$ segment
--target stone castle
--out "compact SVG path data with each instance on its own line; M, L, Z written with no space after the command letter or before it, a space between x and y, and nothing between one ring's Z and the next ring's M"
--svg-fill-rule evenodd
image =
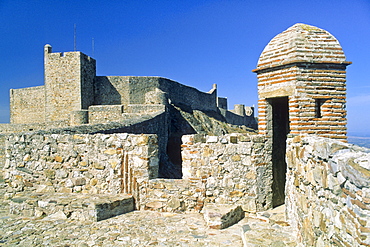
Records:
M45 45L44 49L45 85L37 87L10 90L11 115L10 120L11 124L40 124L45 123L49 126L62 126L103 123L110 122L118 122L133 116L127 114L142 114L160 111L171 105L180 107L185 106L190 109L217 113L226 122L238 125L255 126L253 108L242 105L236 105L235 110L227 111L227 98L217 97L216 84L209 93L201 92L194 88L160 77L110 76L96 76L96 60L80 52L53 53L51 45Z
M252 107L237 105L229 112L226 98L217 97L216 84L208 94L161 77L97 76L95 60L80 52L53 53L50 45L45 45L45 86L11 90L11 124L0 125L1 139L4 144L3 177L8 186L6 196L11 199L11 213L39 217L58 213L75 220L101 220L133 210L156 210L164 212L203 212L206 220L211 228L224 228L238 221L247 212L259 212L285 203L287 218L302 246L370 246L370 150L346 143L346 68L349 64L337 39L326 30L303 24L295 24L272 39L260 56L255 72L258 78L258 130ZM216 218L213 209L230 208L225 217ZM72 207L66 198L80 203L82 207Z

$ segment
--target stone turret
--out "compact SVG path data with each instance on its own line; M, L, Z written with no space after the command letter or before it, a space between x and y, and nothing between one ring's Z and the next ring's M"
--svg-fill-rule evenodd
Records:
M256 69L252 71L257 73L258 80L259 108L259 133L272 136L273 122L273 117L283 116L288 122L278 124L283 126L292 134L315 134L320 136L346 140L346 124L346 66L352 63L347 61L341 46L336 38L327 31L313 26L302 24L296 24L274 37L265 48L260 57Z

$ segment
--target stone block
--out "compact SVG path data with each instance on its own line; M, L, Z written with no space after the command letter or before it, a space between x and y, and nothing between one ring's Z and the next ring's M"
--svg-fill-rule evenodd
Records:
M234 143L234 144L238 143L238 136L230 136L230 143Z
M86 182L85 178L81 177L76 177L71 179L73 183L74 186L78 186L85 185L86 183Z
M202 210L203 215L208 227L214 229L223 229L235 224L245 217L245 213L243 210L241 206L233 205L217 204L207 204Z
M206 138L206 142L209 143L217 143L218 141L218 136L209 136Z
M257 211L257 209L256 198L254 197L247 197L243 200L244 202L242 206L242 209L247 212L251 212L253 213Z

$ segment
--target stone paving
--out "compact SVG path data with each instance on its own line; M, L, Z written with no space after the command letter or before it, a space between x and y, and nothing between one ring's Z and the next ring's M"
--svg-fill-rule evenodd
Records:
M254 214L246 214L245 218L238 223L223 230L209 229L204 220L202 214L192 213L180 214L149 211L136 211L97 222L87 222L54 218L28 218L10 215L8 202L2 198L5 192L4 184L0 184L0 246L75 246L79 247L92 246L249 246L297 246L291 229L285 221L284 214L284 207L280 207L273 210Z

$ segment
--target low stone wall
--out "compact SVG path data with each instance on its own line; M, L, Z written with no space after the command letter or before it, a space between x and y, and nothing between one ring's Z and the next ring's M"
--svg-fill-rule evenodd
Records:
M287 150L287 164L286 201L287 215L290 222L298 232L298 238L308 246L370 246L370 150L338 141L313 136L305 137L296 136L288 139Z
M6 161L4 167L4 178L8 185L8 193L12 194L22 191L34 191L42 193L52 192L71 193L104 194L118 194L123 193L132 194L139 203L139 194L144 191L149 179L157 178L159 165L157 135L113 134L43 134L12 134L6 137Z
M195 211L199 212L207 203L230 204L234 204L241 205L245 211L256 211L265 209L271 207L271 185L272 181L271 176L271 162L266 150L266 141L265 137L259 135L237 134L233 134L221 136L206 136L195 134L197 135L186 135L182 137L182 163L183 179L173 180L159 179L151 180L148 187L147 200L142 199L143 204L142 207L164 211Z
M101 123L116 122L122 120L122 116L124 109L123 105L95 105L89 107L88 115L88 120L89 124L96 124Z
M272 176L271 157L267 155L268 151L267 143L265 137L260 135L238 134L232 134L221 136L210 136L190 135L182 137L183 145L182 156L183 162L182 166L183 173L183 177L187 179L205 179L205 193L207 201L222 204L237 204L241 205L245 211L257 211L270 208L272 195L271 190Z
M197 178L199 179L156 179L150 180L145 194L142 195L140 202L141 203L140 208L148 210L168 212L200 212L206 201L206 192L205 187L206 181L203 179Z
M9 124L3 123L5 124L0 124L0 133L2 134L18 132L26 132L38 130L46 130L54 128L63 128L69 126L69 120L64 120L66 121L57 121L44 123L18 124Z

